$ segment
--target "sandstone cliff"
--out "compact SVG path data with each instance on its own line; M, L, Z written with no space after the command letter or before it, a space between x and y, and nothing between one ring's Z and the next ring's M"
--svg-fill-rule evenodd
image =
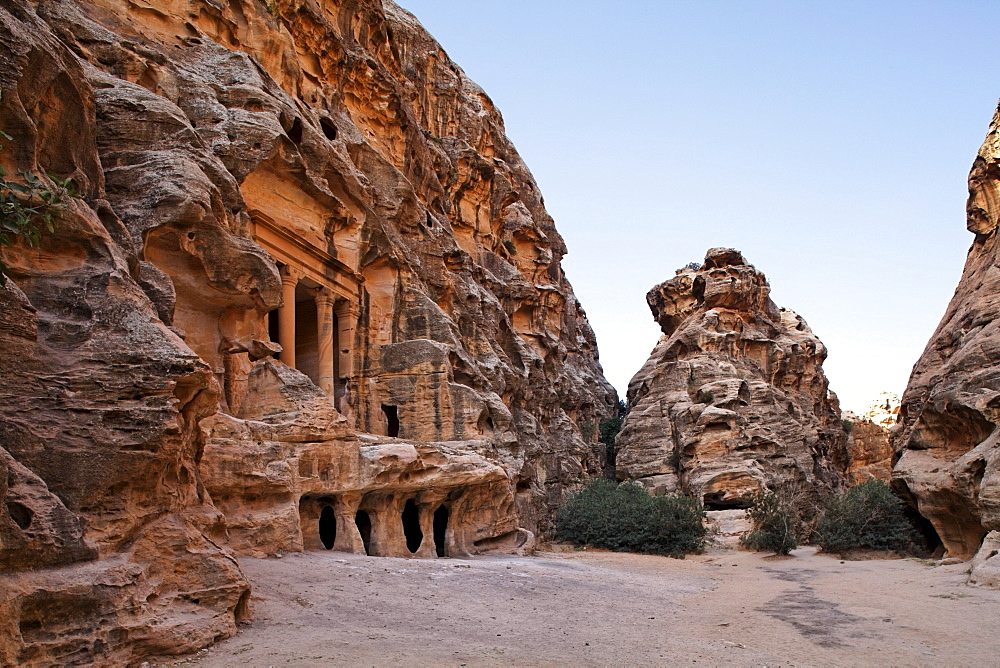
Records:
M849 461L847 474L852 485L874 479L889 482L891 477L893 452L890 440L890 432L887 427L867 417L845 413L845 420L851 422L848 441Z
M10 0L0 5L0 128L14 138L0 141L5 168L73 178L83 195L63 207L55 230L38 245L1 249L12 276L0 295L0 663L125 663L149 654L186 652L229 634L248 612L249 588L233 553L328 548L423 556L525 546L531 532L547 531L550 510L567 487L602 469L596 425L618 400L598 365L594 335L559 265L565 249L528 170L504 135L501 114L408 13L381 0L163 0Z
M800 316L789 310L776 307L769 297L770 288L763 274L747 263L737 250L711 249L700 267L689 266L648 293L647 300L663 334L643 368L633 377L628 390L629 411L618 438L617 474L620 479L637 478L655 491L679 491L701 497L708 511L742 507L746 495L767 487L797 486L813 497L837 487L847 463L846 436L838 415L838 405L821 367L827 351Z
M1000 421L1000 340L997 315L1000 310L1000 275L997 270L1000 242L997 235L1000 207L1000 115L998 111L970 172L967 229L975 235L959 285L943 318L915 366L902 399L900 423L892 438L898 459L893 470L893 484L933 526L949 556L968 560L983 546L984 553L976 562L977 571L993 571L992 582L999 582L1000 560L996 558L996 535L983 544L987 532L1000 530L1000 435L995 427Z

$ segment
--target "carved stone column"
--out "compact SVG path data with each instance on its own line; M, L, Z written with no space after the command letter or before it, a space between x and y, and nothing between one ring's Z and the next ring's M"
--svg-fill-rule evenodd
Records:
M353 375L354 342L355 330L358 321L359 313L357 306L349 301L343 300L336 303L336 312L338 323L338 349L339 360L338 369L340 379L350 379Z
M334 354L334 315L333 311L334 303L334 297L330 290L322 288L315 292L315 298L317 313L318 372L319 386L326 393L333 396L335 387Z
M287 265L281 269L282 293L282 305L279 310L279 342L283 349L279 359L289 367L295 368L295 289L301 274L295 269Z

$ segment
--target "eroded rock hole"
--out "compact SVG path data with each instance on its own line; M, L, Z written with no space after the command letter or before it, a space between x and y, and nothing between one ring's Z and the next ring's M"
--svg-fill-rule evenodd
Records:
M335 140L337 137L337 128L330 119L324 117L320 119L320 126L325 136L330 140Z
M301 120L296 117L287 132L288 137L293 143L298 144L302 141L303 133Z
M438 557L447 557L445 540L449 518L449 509L443 504L436 509L433 519L433 534L436 553Z
M410 553L416 553L422 543L423 535L420 525L419 516L419 511L414 501L411 499L405 503L402 515L402 519L403 529L407 547Z
M366 554L370 555L370 544L372 524L369 516L367 512L363 510L358 510L355 517L355 523L362 538L364 549Z
M12 520L23 530L28 529L33 519L33 512L27 507L15 501L8 501L7 506L8 512Z
M327 504L322 510L319 519L319 534L321 542L327 550L331 550L335 544L336 534L336 517L333 508Z
M399 434L399 423L397 407L389 405L382 405L381 408L387 420L387 435L391 437L397 437Z

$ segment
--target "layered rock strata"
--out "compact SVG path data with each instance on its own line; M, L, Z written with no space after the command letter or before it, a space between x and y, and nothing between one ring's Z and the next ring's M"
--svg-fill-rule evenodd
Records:
M746 496L761 489L797 487L813 498L839 486L848 460L846 436L838 414L838 404L821 369L827 351L802 318L790 310L779 308L769 299L770 288L764 275L746 262L736 249L710 249L702 266L688 266L647 294L647 301L663 333L643 368L633 377L628 390L629 411L617 440L617 477L638 479L657 493L678 491L700 497L709 511L745 507Z
M983 544L987 532L1000 530L1000 435L996 427L1000 420L1000 306L1000 288L998 224L1000 220L1000 115L998 111L970 172L967 227L975 236L958 286L941 322L914 367L901 402L900 422L892 437L897 459L893 472L893 484L933 526L949 557L970 559L982 548L984 552L975 562L977 569L992 569L994 582L1000 559L996 558L995 538Z
M248 612L249 588L234 554L328 548L417 556L526 548L530 532L545 532L564 491L602 468L596 425L618 399L600 372L593 333L560 267L564 246L529 172L505 136L500 113L407 12L380 0L258 1L11 0L0 6L0 128L14 139L0 141L4 168L73 179L82 194L57 210L56 232L43 234L40 244L1 249L11 275L0 297L0 663L128 663L147 655L187 652L232 632Z

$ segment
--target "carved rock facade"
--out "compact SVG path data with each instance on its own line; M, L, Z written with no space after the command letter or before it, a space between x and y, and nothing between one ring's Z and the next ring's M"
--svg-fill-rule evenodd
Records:
M798 314L772 304L766 278L733 249L711 249L700 267L689 266L648 293L647 300L663 334L644 366L632 379L628 392L629 411L618 438L617 477L638 479L657 493L678 491L701 497L708 511L742 507L746 495L761 489L795 485L813 496L839 487L847 461L846 436L838 414L838 407L821 367L827 351Z
M9 174L21 169L73 178L83 194L63 208L56 229L36 246L2 249L12 277L0 295L0 663L127 663L146 655L186 652L230 634L247 611L249 589L234 554L332 548L383 554L428 556L530 548L530 533L544 532L566 489L602 469L596 424L618 400L602 376L592 331L559 265L565 250L532 177L505 136L499 112L412 17L389 1L115 0L10 0L0 8L0 128L13 137L0 153Z
M943 318L913 370L901 403L900 422L893 433L893 445L898 458L893 471L893 484L933 526L949 557L969 559L982 549L974 564L976 570L992 572L989 581L996 583L1000 560L996 555L996 533L984 543L986 533L1000 531L1000 434L996 427L1000 422L1000 319L1000 285L998 225L1000 218L1000 115L998 111L969 175L968 228L975 236L959 284Z

